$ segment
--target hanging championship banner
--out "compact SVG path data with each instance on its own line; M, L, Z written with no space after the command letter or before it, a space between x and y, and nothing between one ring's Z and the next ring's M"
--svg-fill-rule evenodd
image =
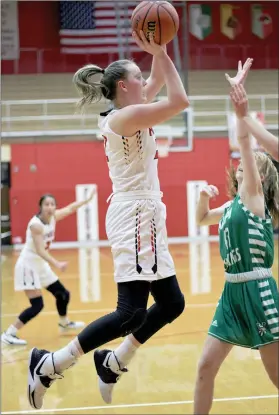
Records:
M235 39L235 37L241 33L241 26L240 21L238 15L239 10L240 12L240 7L238 6L233 5L229 4L221 4L220 9L220 27L221 33L222 33L226 36L231 39Z
M17 1L2 1L1 4L1 60L14 60L19 59L19 44L18 21L18 8Z
M272 23L272 19L269 13L265 10L265 5L255 4L251 6L252 26L252 33L261 39L265 39L266 38L272 33L273 27Z
M191 34L202 41L204 39L212 33L212 19L211 14L212 16L211 8L209 5L203 4L193 4L189 6L189 29Z

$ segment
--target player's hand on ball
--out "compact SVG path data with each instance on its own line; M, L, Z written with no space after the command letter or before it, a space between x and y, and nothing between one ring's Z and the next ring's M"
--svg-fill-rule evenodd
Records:
M219 191L217 187L212 185L206 185L200 192L200 196L207 197L211 199L212 198L214 198L219 195Z
M149 38L149 40L146 38L142 30L140 32L140 38L138 35L135 31L132 34L133 37L138 46L144 51L154 56L158 55L162 53L165 53L166 48L162 46L155 43L154 38L152 33L150 33Z
M252 65L253 61L253 59L252 58L248 58L245 63L243 67L242 68L242 63L240 60L238 63L238 71L236 76L232 78L226 73L225 76L227 80L230 84L232 86L236 85L240 85L240 84L244 85L246 79L249 71Z
M64 261L58 261L56 265L59 270L63 272L65 271L68 265L68 262Z

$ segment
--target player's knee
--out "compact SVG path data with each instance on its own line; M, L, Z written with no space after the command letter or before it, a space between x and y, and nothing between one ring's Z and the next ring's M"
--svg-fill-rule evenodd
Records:
M218 372L220 365L209 354L204 354L201 358L198 364L198 368L197 375L199 380L203 380L209 378L215 378Z
M211 363L209 359L201 359L198 365L198 367L197 376L199 380L203 380L210 376L211 377L213 373L213 366L212 361Z
M69 303L70 299L70 293L63 285L63 289L59 290L56 294L56 299L57 299L61 300L66 306Z
M120 314L122 314L121 318L122 322L121 329L123 334L121 335L125 336L138 329L142 326L146 319L147 313L146 309L145 309L139 308L141 309L134 310L129 313L124 313L124 314L120 312Z
M170 303L167 307L163 307L163 312L165 315L168 323L170 323L172 322L181 315L185 308L185 299L183 294L181 292L180 298L175 301Z
M60 289L56 291L54 295L56 299L56 304L59 315L64 316L67 314L67 308L70 298L70 293L61 283L61 285Z
M57 303L61 304L66 305L69 303L70 299L70 293L59 280L55 282L48 287L47 286L47 290L53 294L56 299Z
M40 313L43 309L44 308L44 304L43 297L41 296L39 297L38 297L31 299L30 300L32 312L34 314L33 317L34 317Z
M44 304L42 296L34 298L33 298L29 300L31 305L32 306L28 308L21 313L18 318L19 318L20 321L25 324L29 321L35 317L43 310Z

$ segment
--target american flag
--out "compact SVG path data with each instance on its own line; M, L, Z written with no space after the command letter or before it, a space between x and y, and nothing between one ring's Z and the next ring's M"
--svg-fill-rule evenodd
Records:
M136 2L102 1L60 1L59 7L60 21L60 38L61 52L68 54L89 54L118 53L120 48L124 51L128 49L131 53L139 50L131 35L131 25L130 20L133 10L138 3Z

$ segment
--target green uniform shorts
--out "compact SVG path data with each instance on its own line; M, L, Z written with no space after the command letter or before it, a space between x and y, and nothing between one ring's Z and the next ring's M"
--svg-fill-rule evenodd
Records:
M279 300L278 289L274 278L265 278L265 279L236 283L226 281L222 295L217 306L215 314L208 332L208 334L221 340L236 345L256 349L267 344L275 342L279 340Z

